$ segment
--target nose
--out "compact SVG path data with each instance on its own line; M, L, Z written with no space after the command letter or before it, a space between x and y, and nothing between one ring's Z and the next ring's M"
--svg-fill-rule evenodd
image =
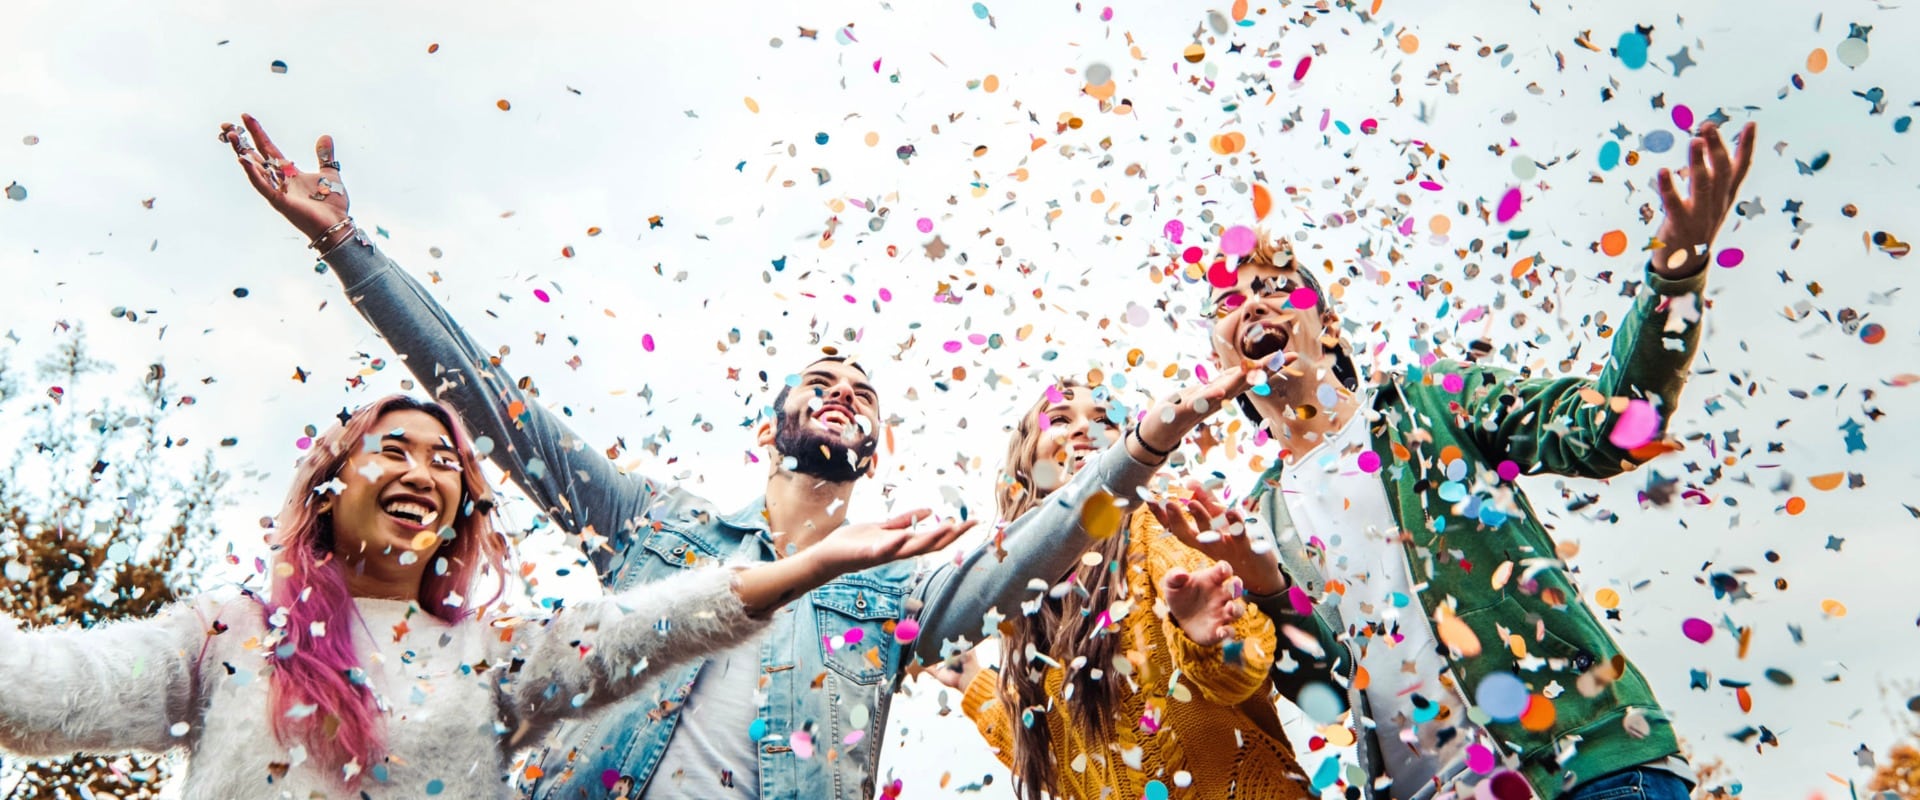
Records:
M827 402L835 402L853 408L854 393L852 383L846 380L841 380L829 386L823 398Z
M431 471L430 460L423 460L410 455L407 460L408 465L399 478L402 484L410 489L417 490L424 494L432 490L434 483Z

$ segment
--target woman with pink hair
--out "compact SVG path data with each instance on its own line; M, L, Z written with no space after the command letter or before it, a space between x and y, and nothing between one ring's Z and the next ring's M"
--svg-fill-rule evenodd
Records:
M27 756L183 749L189 754L185 798L356 796L365 797L507 797L511 753L564 719L585 715L636 690L659 670L747 640L784 604L843 573L939 550L972 526L948 521L922 533L911 529L927 512L912 512L879 524L850 525L793 557L746 568L713 566L529 619L488 612L505 588L507 541L490 525L493 502L472 447L451 410L398 394L368 405L317 439L302 461L276 526L269 590L228 601L198 598L176 604L153 618L79 630L20 631L0 617L0 749Z

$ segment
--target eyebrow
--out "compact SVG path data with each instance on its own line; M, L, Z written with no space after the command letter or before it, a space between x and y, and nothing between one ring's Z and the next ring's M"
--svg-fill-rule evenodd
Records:
M808 370L803 376L803 379L810 379L819 378L831 381L841 377L826 370L816 370ZM871 395L878 395L870 384L863 380L853 380L853 387L858 392L864 392Z
M406 445L412 445L413 441L402 431L395 431L384 435L381 440L384 442L389 441L396 441ZM457 452L456 448L447 443L444 436L438 441L431 444L432 449L449 452Z

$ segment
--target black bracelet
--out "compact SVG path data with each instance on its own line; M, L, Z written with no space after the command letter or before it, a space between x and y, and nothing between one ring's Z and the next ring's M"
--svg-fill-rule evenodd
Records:
M1136 442L1145 450L1149 453L1163 460L1168 458L1174 451L1178 449L1178 443L1173 447L1166 450L1160 450L1155 448L1146 442L1140 432L1140 428L1137 423L1131 430L1131 433Z

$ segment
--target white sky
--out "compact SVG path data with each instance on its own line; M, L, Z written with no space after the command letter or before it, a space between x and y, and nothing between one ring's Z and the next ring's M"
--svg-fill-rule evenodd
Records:
M1098 4L988 2L992 26L968 2L692 4L310 4L271 14L238 2L64 4L15 0L0 46L0 180L26 187L25 201L0 201L0 311L19 362L45 353L57 321L84 323L98 355L124 365L117 380L69 391L89 404L161 358L198 401L172 423L201 446L238 436L222 463L261 474L236 482L221 524L244 563L262 552L257 521L279 502L301 427L401 385L395 363L347 391L369 356L393 359L301 249L303 240L251 192L215 131L250 110L303 167L318 133L335 135L357 219L390 232L384 249L417 275L438 272L437 294L480 342L512 348L506 367L533 379L597 446L671 433L661 457L632 463L733 506L757 494L761 473L742 425L789 370L851 329L898 425L895 453L853 504L856 519L905 504L987 513L1006 424L1050 373L1117 372L1128 348L1148 353L1125 380L1158 395L1178 386L1161 368L1196 364L1205 344L1190 323L1198 292L1147 279L1169 219L1200 240L1204 210L1226 225L1253 222L1244 186L1259 169L1279 200L1268 224L1345 271L1364 240L1391 282L1354 285L1346 308L1367 348L1409 359L1419 320L1449 334L1468 309L1504 300L1459 334L1520 346L1515 357L1551 371L1565 357L1580 371L1605 351L1590 315L1623 313L1619 281L1637 278L1652 169L1680 165L1680 147L1601 173L1595 155L1620 124L1630 151L1679 104L1761 122L1763 146L1743 194L1763 211L1722 236L1747 262L1712 275L1707 337L1674 430L1713 437L1650 467L1697 484L1737 431L1735 457L1702 506L1638 509L1645 471L1610 484L1530 478L1528 489L1560 538L1580 541L1582 588L1623 595L1618 636L1699 752L1722 757L1765 796L1845 796L1860 744L1883 752L1913 718L1883 684L1914 679L1915 610L1909 585L1914 470L1895 431L1920 408L1894 376L1920 371L1901 262L1865 243L1874 231L1917 237L1912 137L1892 127L1917 99L1913 11L1853 2L1826 12L1779 0L1689 9L1643 0L1530 9L1524 2L1386 3L1370 25L1341 10L1301 27L1302 4L1255 13L1226 40L1205 32L1206 4L1116 1L1107 23ZM991 797L1009 796L1005 775L958 714L942 718L930 682L896 706L883 764L915 797L948 796L992 773ZM1461 214L1456 203L1493 202L1512 184L1515 152L1548 166L1523 185L1527 205L1510 227ZM1851 22L1874 26L1866 62L1808 73L1808 53L1841 44ZM1702 646L1679 635L1688 616L1753 627L1752 651L1741 661L1726 630ZM1635 24L1654 26L1651 64L1631 71L1604 51ZM1105 63L1133 113L1101 113L1078 72ZM1546 282L1531 300L1490 277L1537 253ZM1715 601L1707 573L1749 567L1752 602ZM1430 143L1449 163L1420 165L1439 192L1406 184L1408 138ZM1875 346L1817 314L1845 307L1888 327ZM1458 306L1445 315L1406 285L1427 273L1452 282ZM1505 256L1455 254L1476 236L1498 244L1511 228L1531 232ZM1765 724L1783 743L1760 754L1726 734ZM1231 113L1220 101L1267 71L1273 87ZM1610 259L1589 248L1610 229L1628 232L1630 253ZM1819 492L1806 477L1858 472L1865 487ZM1252 154L1213 155L1208 137L1241 131ZM524 555L546 572L568 564L539 537ZM1217 455L1203 466L1248 485L1247 461ZM1721 679L1753 682L1754 710L1742 715ZM1837 425L1864 422L1867 451L1847 454ZM1005 347L941 347L972 334L1004 336ZM1381 213L1412 215L1412 236L1381 229ZM1368 215L1335 231L1313 225L1349 208ZM1569 514L1558 487L1602 500ZM1180 59L1198 29L1207 43L1201 64ZM1685 46L1695 64L1677 78L1667 57ZM1688 669L1709 671L1713 690L1688 691ZM1811 176L1794 168L1825 150L1832 162ZM868 231L873 203L890 209L880 232ZM1885 114L1854 94L1884 88ZM950 249L930 261L921 246L937 235ZM1444 213L1453 230L1436 242L1430 220ZM116 305L141 311L139 324L109 317ZM1780 510L1791 494L1809 503L1799 517ZM1768 667L1793 675L1791 688L1767 682ZM1279 68L1254 52L1278 40ZM946 281L962 302L931 302ZM1153 303L1170 296L1178 331ZM581 591L578 575L542 589ZM1189 79L1218 77L1210 96Z

